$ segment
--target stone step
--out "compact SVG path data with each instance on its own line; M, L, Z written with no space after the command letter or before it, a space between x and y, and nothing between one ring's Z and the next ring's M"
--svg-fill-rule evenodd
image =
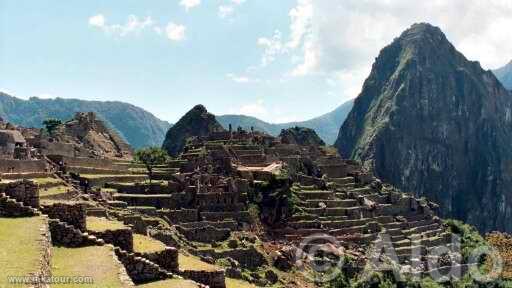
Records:
M321 203L325 204L327 208L347 208L354 207L358 205L358 201L353 199L341 200L329 200L325 199L327 200L306 200L304 203L304 207L307 208L317 208L321 207Z
M253 150L234 150L234 151L237 155L237 156L254 155L259 155L263 154L263 151L260 149L257 149Z
M422 233L427 232L432 230L436 230L439 228L439 224L437 223L433 223L433 224L422 226L420 226L406 230L402 230L405 235L410 235Z
M302 191L320 191L318 190L319 188L315 185L300 185L296 186Z
M305 200L321 200L319 199L326 200L330 200L328 199L334 200L334 193L331 191L298 191L300 192L296 192L297 196L302 199Z
M370 222L374 222L373 219L368 218L364 218L362 219L351 220L331 221L321 221L322 225L327 228L332 229L351 228L349 227L363 226L369 223Z
M347 216L351 208L305 208L303 209L306 213L321 216Z
M345 177L341 178L329 178L328 180L329 182L333 182L340 185L351 184L355 184L355 180L354 177Z
M312 214L298 214L289 218L289 221L312 221L316 220L321 221L345 221L350 219L346 216L320 216Z
M348 191L350 193L357 194L355 195L360 195L373 194L373 189L370 187L364 187L360 188L355 188Z

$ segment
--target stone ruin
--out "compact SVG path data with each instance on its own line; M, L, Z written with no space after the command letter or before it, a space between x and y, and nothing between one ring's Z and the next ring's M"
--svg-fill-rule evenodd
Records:
M48 227L54 246L77 247L111 244L118 260L123 264L130 279L137 284L181 276L211 287L225 287L225 277L239 278L262 286L273 285L279 278L272 269L288 272L296 265L297 255L304 258L298 259L301 264L309 258L306 253L312 245L320 245L320 253L350 256L358 259L350 269L361 272L366 262L374 256L364 252L372 245L389 245L397 254L396 264L413 274L429 272L427 262L431 260L430 251L445 247L457 261L454 265L465 271L468 266L461 261L460 254L449 245L453 235L436 215L437 205L401 192L383 183L361 167L357 162L343 159L331 150L323 146L282 143L279 139L259 132L239 129L233 131L214 132L207 136L190 138L181 155L158 168L153 182L126 182L127 173L132 173L138 166L106 157L84 158L65 155L47 155L50 163L66 162L66 171L58 171L61 178L78 190L87 203L39 203L38 187L28 180L0 186L0 216L25 216L41 214L48 216ZM188 253L208 263L224 263L221 270L184 270L179 267L178 253ZM65 125L69 135L81 135L89 129L100 131L94 118L86 114L81 114ZM142 234L158 240L167 245L165 249L145 254L134 251L133 234ZM122 222L127 227L97 231L87 229L87 217L93 216ZM68 173L106 175L105 180L97 181L84 177L72 178ZM312 235L330 235L318 242L302 244ZM84 187L84 180L90 180L88 189Z

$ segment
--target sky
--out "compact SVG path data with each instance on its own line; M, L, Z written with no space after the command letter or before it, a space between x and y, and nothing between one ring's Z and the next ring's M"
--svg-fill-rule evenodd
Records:
M142 107L162 119L173 123L196 104L203 104L214 114L245 114L276 123L310 119L331 111L344 102L357 96L380 50L415 22L427 22L440 27L455 46L471 60L478 60L485 69L496 69L512 60L512 0L433 0L427 1L393 0L149 0L82 1L74 0L0 0L0 91L25 99L34 96L45 98L75 98L88 100L123 101Z

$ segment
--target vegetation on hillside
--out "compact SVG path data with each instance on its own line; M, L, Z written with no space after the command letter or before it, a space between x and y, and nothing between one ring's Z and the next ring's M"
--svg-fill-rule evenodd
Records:
M44 126L46 131L49 135L53 135L58 126L62 124L62 121L58 119L52 118L51 118L44 120L43 123Z
M145 148L137 150L134 155L134 160L141 163L145 165L148 173L149 181L151 182L153 174L154 166L165 164L168 156L165 150L158 147L148 147L150 148Z
M74 99L64 99L60 98L52 99L42 99L33 97L28 100L23 100L0 92L0 117L14 124L26 127L30 127L43 128L43 121L50 118L58 119L64 121L72 118L76 112L92 111L96 113L100 119L104 121L108 126L112 128L132 146L138 148L152 146L160 146L164 139L165 134L170 125L168 122L160 120L152 114L143 109L130 104L116 101L89 101Z

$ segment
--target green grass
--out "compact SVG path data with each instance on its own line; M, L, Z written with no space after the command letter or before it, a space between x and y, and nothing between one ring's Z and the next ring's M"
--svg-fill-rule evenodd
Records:
M220 267L201 261L198 257L191 255L187 255L180 253L179 254L178 261L180 270L197 270L216 271L221 269Z
M92 277L94 284L71 284L51 285L51 287L92 287L123 287L122 283L119 278L120 265L114 261L113 252L108 246L90 246L92 247L76 248L52 247L52 276L85 276Z
M41 254L41 247L39 242L42 237L40 229L44 223L42 217L32 217L28 218L0 218L0 287L14 287L7 285L7 276L24 276L39 270L39 258ZM20 285L15 287L23 287Z
M61 194L64 194L68 192L70 188L66 186L61 185L59 186L55 186L55 187L39 189L39 194L41 197L50 196Z
M139 234L133 234L133 239L134 251L142 253L149 253L164 250L166 246L166 245L159 241L148 236Z
M194 282L189 280L181 279L170 279L166 280L158 281L140 285L135 286L137 287L150 288L198 288L197 283Z
M113 175L105 174L81 174L81 178L82 177L90 179L112 178L121 177L128 177L139 178L146 177L145 175L137 174L117 174Z
M256 288L257 286L248 282L242 280L230 278L225 278L226 286L226 288Z
M99 232L110 230L123 229L128 227L121 222L116 220L110 220L106 218L100 217L87 217L86 222L87 230L89 230Z
M62 179L54 178L46 177L48 178L32 178L31 180L40 185L54 184L63 183Z

